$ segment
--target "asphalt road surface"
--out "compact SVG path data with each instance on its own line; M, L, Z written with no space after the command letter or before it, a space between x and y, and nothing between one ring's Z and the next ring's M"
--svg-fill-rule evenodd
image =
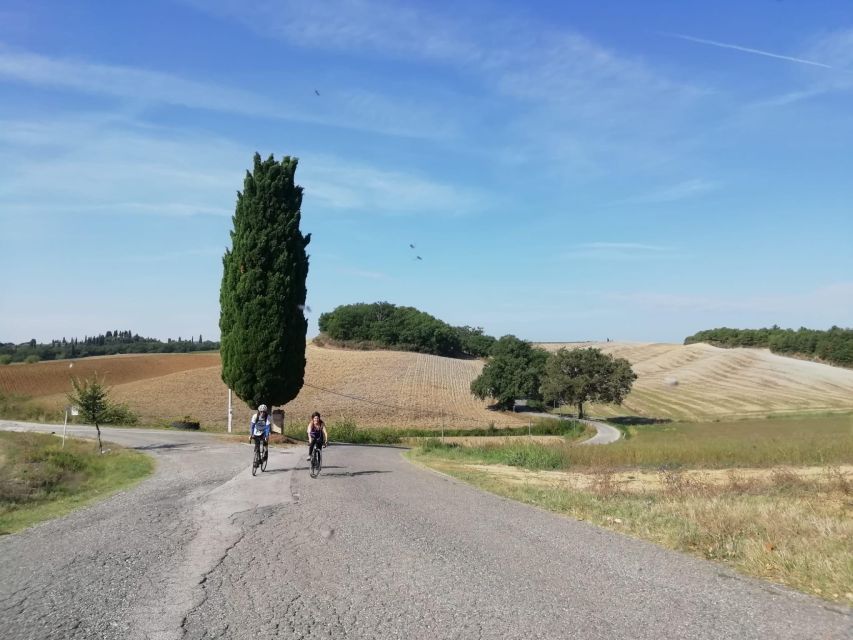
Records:
M446 477L409 464L398 449L333 445L325 450L323 473L315 480L308 476L305 447L272 451L267 473L250 476L251 448L202 434L105 428L105 439L146 450L158 461L155 475L131 490L57 520L0 539L0 638L251 638L575 638L709 638L850 638L853 628L852 610L741 576L717 565L484 493ZM74 434L92 436L89 429L73 429ZM21 428L1 420L0 428Z

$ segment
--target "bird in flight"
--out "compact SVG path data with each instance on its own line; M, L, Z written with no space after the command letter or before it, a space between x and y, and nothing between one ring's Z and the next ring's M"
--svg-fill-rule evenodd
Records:
M415 247L415 245L410 243L409 246L410 248L414 249Z
M320 96L320 95L319 91L315 89L314 91L315 95Z
M420 256L416 256L417 261L418 260L422 260L422 257Z

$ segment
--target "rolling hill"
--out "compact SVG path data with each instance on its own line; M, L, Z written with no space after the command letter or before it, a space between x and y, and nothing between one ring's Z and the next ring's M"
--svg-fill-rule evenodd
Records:
M701 420L853 410L853 371L775 355L764 349L723 349L703 344L685 345L611 342L607 343L541 343L547 350L593 346L630 361L639 378L623 406L590 406L591 416L634 416L682 420ZM527 422L523 414L495 413L469 393L469 384L479 373L484 363L408 352L382 351L355 351L325 348L310 344L307 349L306 385L298 397L285 407L288 420L303 421L316 409L332 420L350 418L363 426L436 426L483 427L492 422L498 425L515 425ZM134 355L76 360L72 371L67 361L0 367L0 392L26 394L57 408L64 405L69 373L82 374L98 370L113 387L113 399L127 403L147 421L170 420L188 414L211 426L225 426L227 390L220 379L219 355L211 353ZM247 423L250 410L236 400L234 418L238 426Z

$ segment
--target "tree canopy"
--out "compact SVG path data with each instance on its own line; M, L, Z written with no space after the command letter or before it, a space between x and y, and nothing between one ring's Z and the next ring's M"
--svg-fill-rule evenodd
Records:
M818 359L827 363L847 367L853 367L853 329L834 326L825 331L809 329L802 327L797 330L774 327L757 329L736 329L724 327L701 331L685 339L684 344L703 342L721 347L755 347L768 348L774 353Z
M298 159L287 156L278 163L271 154L265 161L256 152L252 172L246 172L243 193L238 192L231 236L232 246L223 256L223 275L220 293L220 313L222 380L243 400L252 406L285 404L296 397L304 382L306 319L304 315L308 258L305 248L310 243L310 234L303 235L300 228L303 189L294 182Z
M584 402L599 402L620 404L631 389L633 382L637 377L626 359L614 357L594 348L576 349L568 350L563 348L550 355L545 364L541 387L542 396L545 401L577 406L579 419L584 417L583 406Z
M386 302L345 304L319 316L319 328L325 338L351 346L362 348L389 348L452 357L470 356L481 357L487 356L495 338L485 335L482 328L465 327L454 327L427 313L411 307L399 306Z
M515 399L520 398L537 399L541 397L539 389L541 377L548 354L544 350L533 347L529 342L521 340L512 335L505 335L495 342L491 349L491 355L480 374L470 385L471 394L481 399L494 398L497 406L507 409L511 408Z

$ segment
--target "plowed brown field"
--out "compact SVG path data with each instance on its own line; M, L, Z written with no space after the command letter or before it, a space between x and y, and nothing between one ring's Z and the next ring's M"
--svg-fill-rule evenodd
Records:
M590 405L591 414L599 416L629 415L687 420L699 420L729 417L758 417L791 413L813 413L825 411L853 410L853 370L775 355L764 349L723 349L704 344L685 345L611 342L607 343L545 343L538 345L552 352L560 348L596 347L607 353L628 359L638 377L630 394L621 406Z
M0 393L38 397L70 391L70 376L85 378L96 373L105 379L107 384L113 386L203 367L219 366L220 358L218 353L197 353L193 354L135 354L41 362L34 364L15 364L0 367Z
M306 423L312 411L318 410L331 420L350 418L361 426L425 426L485 427L492 422L500 426L526 424L525 417L489 411L484 404L469 393L470 382L480 373L483 363L477 360L461 360L421 354L387 351L354 351L324 348L308 344L305 385L297 398L285 407L286 419ZM150 368L148 377L125 383L116 382L123 377L115 358L91 359L90 368L102 371L96 360L109 364L111 373L106 382L113 385L112 395L115 400L127 403L146 420L170 420L189 414L209 426L225 426L227 417L227 390L220 378L219 354L202 366L185 366L192 363L162 363L162 374ZM64 395L56 393L56 384L44 389L53 393L40 393L35 383L29 383L29 395L41 396L44 403L60 406L64 401ZM234 422L240 425L247 424L251 411L235 397ZM63 394L68 386L67 375L58 382ZM19 370L40 365L16 365ZM35 373L28 372L29 379L39 379ZM122 358L122 363L130 366L130 362ZM153 356L138 356L141 360Z
M589 406L592 415L605 416L627 415L686 420L700 420L829 411L853 411L853 371L769 354L768 350L721 349L701 344L692 345L609 343L541 344L548 350L594 346L630 361L639 377L623 406ZM497 426L525 423L525 416L487 411L485 404L470 395L469 384L482 371L482 361L460 360L407 352L339 350L308 345L305 384L299 396L285 407L287 419L302 422L316 409L333 420L349 417L362 426L435 426L482 427L493 421ZM170 420L189 414L211 427L226 424L227 391L220 378L219 354L151 354L75 360L73 370L66 361L0 367L0 391L36 396L44 405L63 406L70 372L82 376L97 370L113 388L113 399L127 403L147 421ZM234 421L240 426L249 420L250 410L235 399Z

